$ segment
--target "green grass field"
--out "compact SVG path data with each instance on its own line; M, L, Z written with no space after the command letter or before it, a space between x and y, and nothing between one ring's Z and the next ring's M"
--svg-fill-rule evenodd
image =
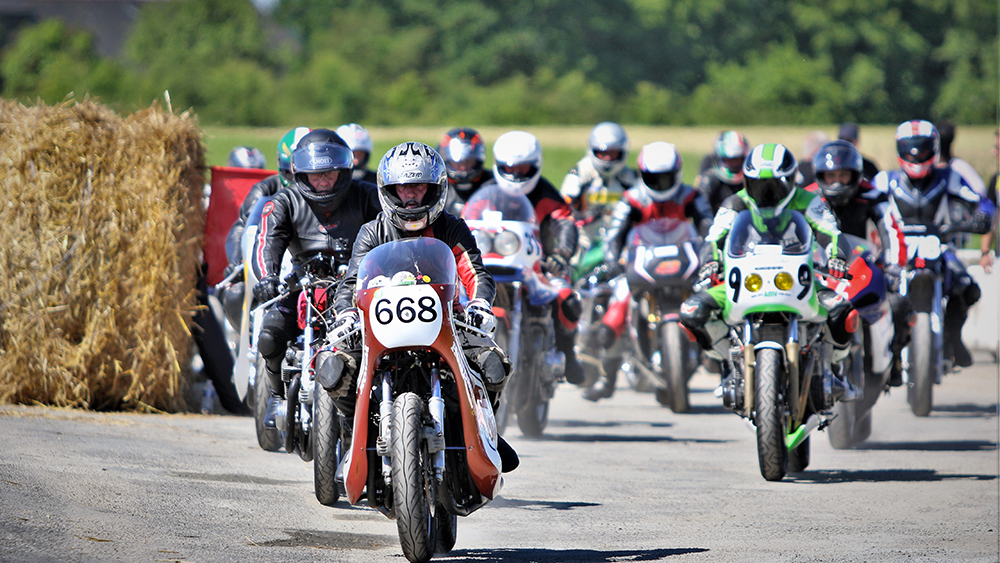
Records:
M693 181L702 157L712 150L713 141L725 127L658 127L625 125L631 141L630 165L634 166L640 147L654 141L666 141L676 144L684 160L684 179L689 183ZM564 176L585 153L591 126L545 127L522 128L538 136L543 148L543 175L558 187ZM224 165L231 148L241 145L256 146L266 155L270 169L276 167L277 141L291 128L235 128L205 127L206 160L210 166ZM997 160L992 154L995 128L983 126L962 126L958 130L952 152L969 161L986 180L997 171ZM375 127L369 128L375 147L369 167L374 169L381 155L397 143L414 140L424 142L436 147L442 135L453 126L440 127L388 128ZM739 129L752 145L767 142L778 142L786 145L797 155L802 154L803 142L810 133L819 130L836 139L837 125L818 127L744 127ZM862 126L859 150L882 168L897 168L894 137L895 125ZM483 135L489 147L504 132L518 128L483 127L478 129ZM488 150L488 165L492 161Z

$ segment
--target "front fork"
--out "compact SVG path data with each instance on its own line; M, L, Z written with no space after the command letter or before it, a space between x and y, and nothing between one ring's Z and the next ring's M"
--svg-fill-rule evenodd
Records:
M431 369L431 394L427 403L430 416L434 426L425 428L424 437L428 453L432 454L431 463L435 478L438 482L442 482L445 462L444 416L445 406L442 395L439 368L436 366ZM382 457L382 475L386 486L391 487L392 481L392 465L391 448L393 397L390 371L384 371L382 379L382 395L379 407L379 436L376 442L376 453Z

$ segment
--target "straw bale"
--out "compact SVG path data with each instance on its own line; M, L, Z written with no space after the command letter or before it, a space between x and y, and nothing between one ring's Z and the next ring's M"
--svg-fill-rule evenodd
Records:
M187 114L176 115L155 105L124 118L92 100L69 101L57 106L28 106L0 99L0 235L4 241L0 246L0 403L35 403L105 410L186 411L193 313L197 307L195 291L205 217L201 202L205 174L204 153L195 117Z

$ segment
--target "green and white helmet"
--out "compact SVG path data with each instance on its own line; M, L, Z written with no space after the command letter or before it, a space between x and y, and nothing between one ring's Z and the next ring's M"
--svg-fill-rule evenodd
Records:
M287 132L279 141L277 149L277 157L280 179L282 186L289 186L293 181L291 158L293 153L300 139L312 130L306 127L298 127Z
M795 178L798 166L796 159L786 147L780 144L769 143L756 146L746 158L743 165L744 185L747 195L760 212L761 208L773 209L773 214L778 215L793 197L796 189Z

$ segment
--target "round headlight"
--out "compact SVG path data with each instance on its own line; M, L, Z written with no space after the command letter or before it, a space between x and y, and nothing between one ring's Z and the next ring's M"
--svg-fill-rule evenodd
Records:
M746 289L751 292L755 292L761 289L762 285L762 278L757 274L751 274L746 277L745 284Z
M521 243L520 238L515 232L509 231L500 231L495 237L493 241L494 251L502 256L510 256L515 254L519 251Z
M793 287L794 281L793 277L789 273L785 272L780 272L775 276L774 281L775 286L780 290L785 291L789 290Z
M493 236L488 232L483 230L475 229L472 233L476 241L477 246L480 251L480 253L484 255L490 252L492 248L492 244Z

